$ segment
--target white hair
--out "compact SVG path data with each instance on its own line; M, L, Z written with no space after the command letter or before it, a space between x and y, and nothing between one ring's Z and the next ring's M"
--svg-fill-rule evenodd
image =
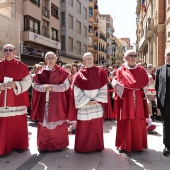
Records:
M165 49L165 58L169 52L170 54L170 48L166 48L168 49Z
M15 50L16 49L14 45L10 44L7 44L3 46L3 50L4 49L7 47L11 47Z
M83 56L83 61L85 57L88 56L92 56L93 58L93 54L90 52L86 52Z
M131 53L136 53L136 51L132 49L131 49L129 50L128 50L125 52L124 57L126 57Z
M47 56L52 54L53 55L57 58L57 57L55 53L51 51L50 51L45 54L45 58L46 60Z

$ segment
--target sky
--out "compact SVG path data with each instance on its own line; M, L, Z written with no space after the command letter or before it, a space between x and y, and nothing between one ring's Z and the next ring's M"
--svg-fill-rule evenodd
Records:
M136 9L136 0L98 0L98 2L99 10L100 14L110 14L113 19L113 25L115 29L115 31L114 36L115 36L119 38L126 37L130 38L130 40L131 44L136 43L136 13L135 15Z

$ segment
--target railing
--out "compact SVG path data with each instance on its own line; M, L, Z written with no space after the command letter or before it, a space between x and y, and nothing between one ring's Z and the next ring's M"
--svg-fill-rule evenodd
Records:
M43 32L43 36L49 38L50 36L48 34L44 33Z

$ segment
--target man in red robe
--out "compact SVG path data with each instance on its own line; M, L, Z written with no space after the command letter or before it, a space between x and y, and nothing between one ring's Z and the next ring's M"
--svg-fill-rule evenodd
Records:
M95 67L93 64L94 59L92 54L88 52L84 54L83 58L84 64L85 62L86 67L81 70L73 77L74 93L75 107L78 109L77 114L77 123L75 141L75 146L74 148L76 152L88 152L92 151L99 150L99 151L104 150L103 133L103 117L105 105L101 105L108 102L108 94L107 85L108 81L106 71L98 67Z
M70 85L68 77L69 73L67 72L59 66L56 65L57 57L53 52L47 52L45 56L45 62L48 64L38 72L33 78L34 83L33 84L33 94L31 110L31 120L38 120L38 126L37 143L39 152L59 150L61 151L63 148L67 147L69 143L68 138L67 118L68 112L68 105L69 101L68 100L69 96L68 94Z
M149 81L148 76L145 70L140 66L136 64L137 56L134 50L128 50L125 54L125 58L126 62L117 70L115 76L112 81L113 88L115 89L116 94L114 108L114 113L117 120L116 146L120 153L125 151L126 152L130 152L134 150L137 151L141 151L145 148L147 148L147 139L146 120L149 116L148 114L148 110L146 98L146 93Z
M27 107L29 106L29 102L28 93L27 91L31 84L31 78L29 74L28 67L23 63L15 58L15 55L16 51L14 46L10 44L6 44L8 45L5 45L3 50L5 58L0 61L0 155L4 155L9 153L10 152L15 149L19 152L23 152L24 150L28 148L28 139L27 118L26 114L27 112Z

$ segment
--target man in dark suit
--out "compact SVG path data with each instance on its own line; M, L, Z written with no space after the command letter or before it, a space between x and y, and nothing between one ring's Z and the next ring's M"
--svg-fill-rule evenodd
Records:
M163 142L165 146L163 153L164 156L169 156L170 154L170 48L165 50L165 54L166 64L158 68L157 67L156 74L155 86L157 98L157 105L161 112L161 114L163 122Z

